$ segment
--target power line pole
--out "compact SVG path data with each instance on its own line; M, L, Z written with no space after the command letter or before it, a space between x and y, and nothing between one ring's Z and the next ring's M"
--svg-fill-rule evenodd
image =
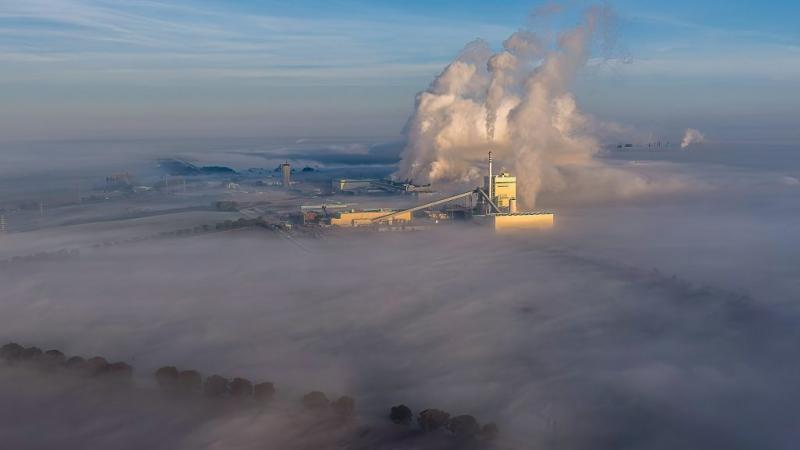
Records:
M0 234L6 234L7 232L7 225L6 218L4 215L0 215Z

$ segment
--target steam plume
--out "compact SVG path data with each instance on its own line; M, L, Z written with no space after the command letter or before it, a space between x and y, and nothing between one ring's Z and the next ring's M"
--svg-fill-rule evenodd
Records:
M518 178L520 201L527 207L532 207L543 185L557 190L568 186L569 173L588 173L584 170L563 171L568 166L592 166L592 155L599 149L599 144L589 131L591 119L579 111L569 87L575 75L587 62L590 54L589 49L596 37L606 35L602 32L611 12L605 7L592 7L585 12L581 24L550 40L528 30L514 32L504 43L503 50L493 54L484 41L469 43L458 57L434 80L428 89L417 96L416 109L407 126L408 141L396 177L420 182L473 184L479 181L481 174L476 167L482 161L489 142L499 162L513 168Z
M688 128L685 132L681 145L681 149L685 149L691 145L697 143L701 143L705 141L705 136L701 132L696 129Z

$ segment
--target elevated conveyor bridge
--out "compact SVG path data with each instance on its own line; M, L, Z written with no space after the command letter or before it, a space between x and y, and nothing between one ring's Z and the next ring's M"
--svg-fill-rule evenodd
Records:
M476 188L476 189L437 200L410 208L393 212L382 216L377 217L371 220L372 223L386 222L399 215L411 213L451 202L477 194L483 198L491 208L493 212L497 213L501 212L497 206L481 188Z

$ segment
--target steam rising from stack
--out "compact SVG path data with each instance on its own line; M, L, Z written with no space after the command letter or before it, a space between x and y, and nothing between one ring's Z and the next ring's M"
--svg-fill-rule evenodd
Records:
M597 141L587 130L590 119L579 111L569 87L576 74L588 62L590 46L597 36L603 36L611 11L605 7L592 7L585 12L581 24L553 38L546 38L527 30L515 32L504 41L502 51L494 53L482 39L469 43L458 56L432 83L428 89L417 96L416 109L409 121L406 131L408 139L396 177L422 183L448 184L452 183L476 185L482 172L479 166L490 143L497 160L510 166L518 178L521 200L526 207L532 207L542 187L560 189L569 184L570 171L562 170L569 166L593 166L592 156L600 147Z
M701 132L696 129L689 128L685 132L681 145L681 149L685 149L691 145L697 143L701 143L705 141L705 136Z

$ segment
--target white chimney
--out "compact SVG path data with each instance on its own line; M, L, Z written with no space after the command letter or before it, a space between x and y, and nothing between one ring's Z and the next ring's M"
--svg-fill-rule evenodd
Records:
M493 181L492 176L493 172L492 167L492 153L493 152L489 151L488 156L488 173L489 177L488 186L488 196L491 201L493 201Z

